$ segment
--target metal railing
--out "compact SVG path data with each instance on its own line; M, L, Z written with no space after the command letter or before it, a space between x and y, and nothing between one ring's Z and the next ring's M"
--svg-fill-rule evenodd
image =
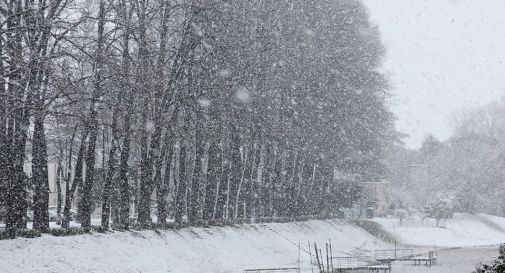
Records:
M300 273L300 268L265 268L261 269L248 269L244 270L244 273Z
M355 268L364 267L374 264L371 256L346 256L344 257L331 257L331 265L333 269Z
M415 252L414 254L414 249L408 248L402 248L398 249L387 249L375 250L375 258L378 259L396 259L408 257L411 257L417 254Z

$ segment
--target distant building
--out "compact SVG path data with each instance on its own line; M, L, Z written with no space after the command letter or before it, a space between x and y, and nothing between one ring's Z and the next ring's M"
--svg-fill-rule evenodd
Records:
M57 163L55 162L51 162L51 160L48 164L47 169L48 173L49 191L49 205L50 207L55 206L57 206L57 187L56 182L57 174L56 176L57 170ZM24 164L24 171L28 177L32 177L32 166L30 161L29 161ZM62 192L63 197L64 197L65 189L65 183L61 180ZM75 204L73 204L73 209L75 209ZM27 159L31 159L30 157Z
M380 215L384 215L386 211L387 203L386 195L386 191L388 183L384 181L378 181L376 182L359 182L360 187L361 185L362 191L361 206L365 208L373 207L376 214Z

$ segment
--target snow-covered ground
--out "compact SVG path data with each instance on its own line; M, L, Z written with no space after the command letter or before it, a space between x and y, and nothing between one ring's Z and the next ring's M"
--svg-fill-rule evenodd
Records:
M383 225L384 229L393 234L401 243L415 246L458 247L480 246L493 245L505 243L505 218L481 214L479 215L459 214L458 212L453 218L446 221L444 229L437 227L431 223L427 223L419 222L416 226L407 220L405 225L400 225L398 219L377 218L373 220Z
M310 221L301 223L267 224L246 225L239 227L191 228L180 231L169 231L115 232L107 234L99 234L65 237L42 236L41 238L8 240L0 241L0 272L153 272L215 273L241 272L246 268L290 267L298 265L298 242L301 246L300 257L300 266L311 272L308 251L308 241L318 243L324 250L324 243L331 239L334 256L344 256L348 253L368 251L378 248L391 247L363 230L339 220L329 220L327 221Z
M325 244L330 238L332 243L333 256L345 256L349 254L373 255L373 249L393 248L360 228L341 220L329 220L294 223L281 223L245 225L234 227L189 228L178 231L145 231L115 232L65 237L56 237L48 235L33 239L20 238L0 241L0 272L153 272L216 273L241 272L249 268L297 267L299 254L302 272L311 272L307 242L317 242L325 254ZM438 228L432 225L413 227L398 227L398 220L380 218L374 219L395 236L404 244L428 247L462 247L494 245L505 241L505 218L486 215L478 215L456 214L453 219L447 221L446 228ZM398 267L405 272L424 272L419 268L399 264L393 267ZM451 259L444 261L441 254L439 262L452 268ZM473 257L474 250L467 248L463 251ZM494 250L487 250L481 257L492 255ZM464 267L472 270L475 260ZM441 272L448 267L437 267ZM448 252L446 256L451 256L453 252Z

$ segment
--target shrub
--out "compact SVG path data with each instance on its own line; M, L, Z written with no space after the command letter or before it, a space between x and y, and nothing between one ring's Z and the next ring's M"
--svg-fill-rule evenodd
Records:
M34 238L39 237L41 236L41 232L36 230L30 229L17 229L16 231L16 235L17 237L30 238ZM10 233L9 230L2 230L4 231L0 231L0 240L11 239Z
M49 231L50 234L54 236L72 236L85 234L90 232L88 230L78 227L71 227L69 228L51 228Z
M17 236L25 238L34 238L39 237L41 236L41 232L37 230L29 229L21 229L17 231Z
M499 256L491 263L493 264L480 264L473 273L505 273L505 244L501 244L499 248Z

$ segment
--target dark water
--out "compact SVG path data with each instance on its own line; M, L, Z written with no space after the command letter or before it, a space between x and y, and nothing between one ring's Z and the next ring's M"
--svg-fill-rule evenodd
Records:
M497 247L477 247L473 248L464 248L440 250L438 252L438 264L430 267L424 265L420 266L415 266L410 262L398 262L393 264L392 273L462 273L471 272L475 269L476 265L482 262L489 262L498 255Z

